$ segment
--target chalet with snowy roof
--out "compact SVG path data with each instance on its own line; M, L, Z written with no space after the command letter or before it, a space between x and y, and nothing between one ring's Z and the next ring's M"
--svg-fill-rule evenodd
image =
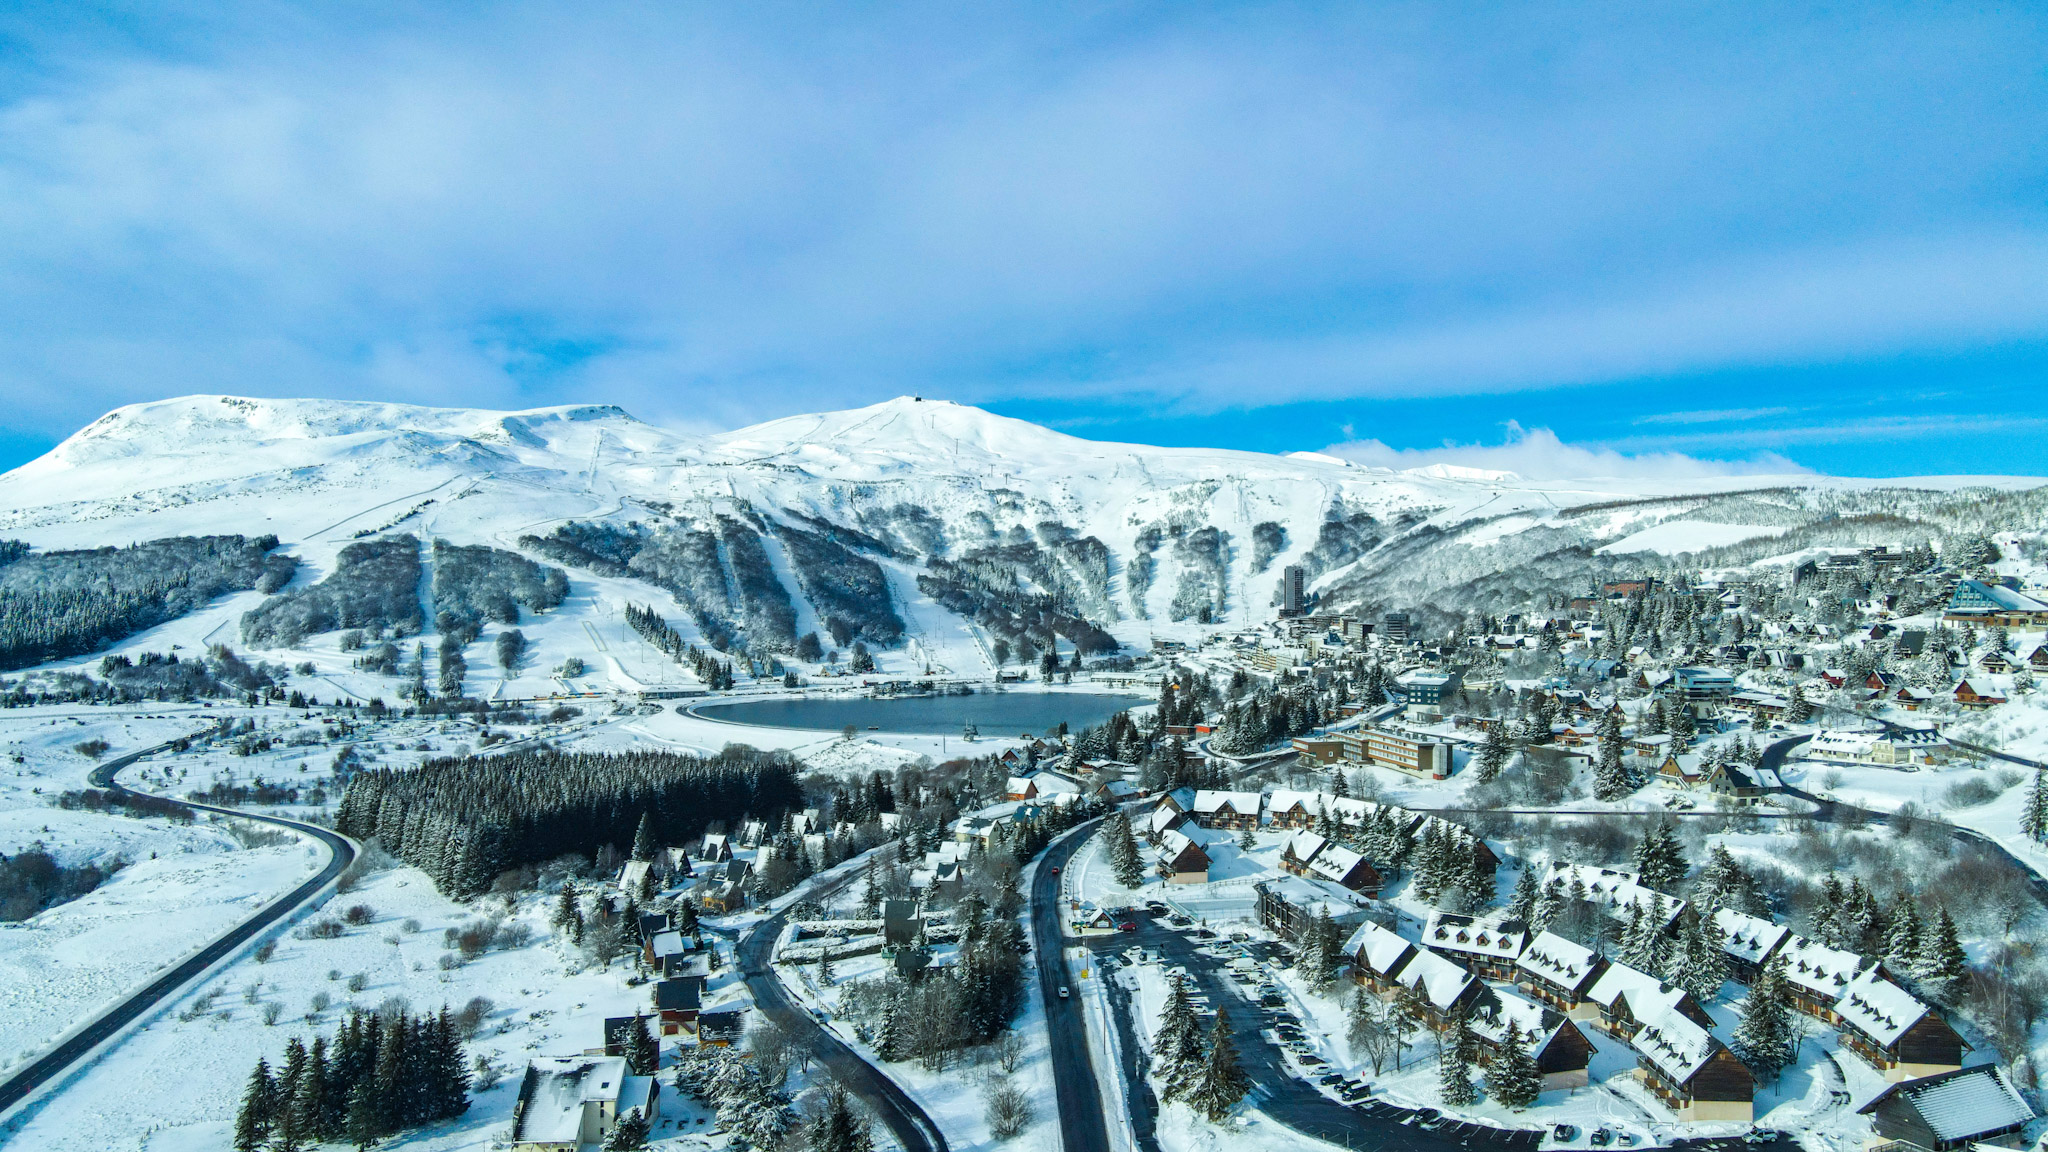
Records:
M1396 977L1417 950L1415 945L1388 927L1369 921L1360 925L1344 944L1344 953L1351 958L1354 980L1383 997L1391 997L1402 988Z
M514 1108L511 1136L512 1147L520 1152L573 1152L606 1139L622 1115L637 1108L649 1120L658 1114L659 1087L652 1076L630 1076L623 1057L585 1056L581 1057L535 1059L528 1063Z
M1267 807L1267 821L1271 826L1292 829L1307 829L1313 827L1318 816L1329 811L1328 795L1323 793L1286 790L1277 790L1269 796Z
M1142 797L1144 793L1137 785L1127 780L1119 778L1102 781L1096 785L1090 794L1092 798L1100 802L1117 805Z
M688 851L681 847L669 847L662 850L656 860L665 870L671 881L690 877L693 871Z
M2034 670L2048 670L2048 642L2036 647L2028 658L2028 663Z
M1309 863L1332 843L1317 833L1306 831L1297 831L1284 843L1279 861L1283 870L1297 876L1309 875Z
M1893 697L1895 703L1908 711L1917 711L1933 702L1936 697L1931 690L1908 684L1899 688Z
M1953 697L1956 705L1967 709L1980 710L2007 703L2006 692L1984 677L1962 679L1954 688Z
M1489 1066L1502 1050L1511 1024L1522 1038L1523 1047L1535 1060L1543 1091L1568 1090L1589 1085L1588 1067L1596 1048L1574 1022L1555 1010L1502 989L1489 988L1477 1001L1467 1022L1474 1041L1474 1061L1482 1067Z
M665 967L668 957L688 955L698 950L698 943L695 938L675 929L667 928L650 934L643 945L643 958L647 967L654 970L659 970Z
M1609 962L1587 991L1585 998L1599 1009L1599 1024L1606 1031L1625 1040L1632 1036L1646 1015L1656 1015L1668 1010L1676 1012L1704 1028L1713 1026L1711 1018L1689 993L1652 975L1618 962Z
M1672 753L1666 755L1657 770L1657 776L1660 781L1687 789L1710 787L1721 772L1720 764L1696 753Z
M1978 667L1989 673L2002 674L2010 672L2017 668L2018 664L2001 651L1994 649L1987 652L1977 661Z
M1481 917L1436 911L1431 914L1421 937L1422 946L1462 964L1468 971L1488 979L1504 981L1512 980L1516 970L1516 961L1528 940L1527 926L1522 920L1499 914Z
M1259 827L1263 799L1260 793L1216 790L1204 790L1196 791L1191 815L1203 828L1219 828L1235 831Z
M1686 910L1686 901L1657 892L1642 885L1635 874L1617 870L1553 861L1546 870L1540 887L1547 891L1554 886L1570 899L1583 900L1619 919L1629 919L1640 906L1644 915L1656 920L1661 931L1671 931Z
M2048 604L2004 585L1974 580L1963 580L1958 583L1943 617L1944 623L1982 627L2032 628L2048 626Z
M1628 1042L1637 1055L1645 1087L1681 1119L1698 1122L1750 1122L1753 1118L1754 1075L1704 1025L1668 1004L1645 1008Z
M643 887L651 887L654 882L652 861L628 860L621 868L617 883L620 893L630 896L639 893Z
M1155 846L1161 843L1166 833L1178 830L1192 821L1185 812L1166 804L1160 804L1152 809L1139 828L1140 833Z
M1866 961L1856 954L1827 947L1794 934L1785 941L1780 950L1786 961L1786 975L1793 1006L1803 1013L1837 1027L1842 1023L1836 1007L1851 983L1866 966Z
M1760 720L1771 721L1781 718L1789 706L1789 701L1786 697L1773 693L1756 690L1744 690L1733 693L1728 700L1732 708L1743 711Z
M699 857L709 863L720 863L731 860L733 855L730 836L722 834L706 834L699 851Z
M766 822L759 820L751 820L743 823L738 839L741 847L756 847L762 844L768 837Z
M1980 1145L2021 1148L2025 1128L2037 1115L2001 1068L1988 1064L1895 1083L1856 1111L1871 1117L1875 1135L1910 1152L1958 1152Z
M1196 884L1208 882L1211 859L1201 845L1180 830L1169 830L1161 835L1155 856L1155 870L1168 884Z
M1433 1030L1442 1031L1460 1016L1467 1015L1486 987L1480 980L1458 964L1434 952L1420 950L1411 955L1394 978L1399 986L1415 993L1421 1003L1426 1022Z
M1875 964L1852 980L1835 1006L1843 1044L1893 1082L1909 1080L1959 1068L1968 1046L1942 1015L1882 975Z
M1514 978L1518 985L1540 1000L1579 1021L1598 1015L1598 1007L1587 1000L1587 994L1608 962L1593 950L1552 932L1544 931L1534 937L1516 959Z
M1673 750L1673 741L1671 735L1660 733L1639 733L1628 740L1628 749L1632 754L1659 762Z
M1377 893L1382 888L1382 877L1360 852L1341 844L1328 842L1307 862L1305 875L1336 884L1350 891L1371 894Z
M1779 948L1792 934L1785 926L1729 908L1717 908L1711 919L1720 939L1720 946L1730 978L1746 985L1752 983Z

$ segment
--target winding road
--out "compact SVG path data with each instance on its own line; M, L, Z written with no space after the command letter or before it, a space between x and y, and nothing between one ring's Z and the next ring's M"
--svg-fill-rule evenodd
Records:
M321 871L117 1003L40 1058L0 1080L0 1114L4 1114L82 1062L99 1047L173 997L197 977L272 926L324 895L325 891L358 856L355 842L330 830L300 821L182 800L192 809L283 827L314 838L329 849L330 859ZM126 754L102 765L89 776L92 785L115 793L143 796L117 782L117 773L154 754L174 748L173 741Z
M1110 1146L1105 1104L1092 1062L1082 999L1078 994L1062 999L1057 990L1071 985L1064 957L1065 942L1061 922L1059 873L1092 835L1097 821L1091 821L1063 834L1046 848L1038 862L1029 894L1030 926L1046 1020L1064 1152L1108 1152Z
M772 968L772 953L787 921L787 908L747 930L738 940L734 953L759 1010L828 1070L841 1085L868 1104L906 1152L949 1152L946 1139L927 1113L892 1080L823 1026L801 1005L794 1001ZM806 896L822 900L849 886L863 873L850 869L844 875L823 882Z

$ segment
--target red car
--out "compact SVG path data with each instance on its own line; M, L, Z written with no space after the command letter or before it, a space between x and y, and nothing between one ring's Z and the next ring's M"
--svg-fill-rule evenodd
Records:
M1120 931L1129 932L1133 932L1137 930L1137 926L1135 922L1126 921L1118 925Z
M1056 866L1050 869L1052 875L1059 875L1060 869Z

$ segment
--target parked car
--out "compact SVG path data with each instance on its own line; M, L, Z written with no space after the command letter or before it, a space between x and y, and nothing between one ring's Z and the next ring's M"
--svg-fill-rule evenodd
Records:
M1131 921L1127 921L1118 925L1120 931L1129 932L1135 932L1137 929L1137 924Z
M1617 1138L1617 1143L1623 1147L1633 1147L1639 1142L1639 1138L1635 1133L1626 1131L1621 1131Z
M1612 1132L1604 1126L1595 1128L1589 1137L1589 1142L1596 1147L1604 1147L1611 1143L1613 1138Z
M1147 902L1145 906L1148 911L1157 914L1164 915L1169 911L1168 907L1163 901L1153 900Z
M1553 1126L1553 1140L1560 1142L1568 1142L1576 1139L1579 1133L1577 1128L1570 1124L1560 1123Z

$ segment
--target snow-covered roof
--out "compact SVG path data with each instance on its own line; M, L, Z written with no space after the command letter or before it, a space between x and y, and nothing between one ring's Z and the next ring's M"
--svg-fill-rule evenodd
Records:
M1898 1100L1916 1112L1939 1140L1958 1142L2023 1125L2034 1119L2036 1114L2000 1068L1986 1064L1894 1084L1857 1111L1871 1115L1889 1100Z
M1567 894L1572 893L1575 882L1583 886L1587 901L1605 908L1612 914L1625 913L1633 907L1640 906L1646 914L1662 914L1664 926L1677 919L1686 906L1685 900L1658 892L1641 884L1638 875L1617 870L1554 861L1545 873L1542 886L1547 888L1554 882L1562 885Z
M1719 1044L1707 1029L1680 1013L1671 1004L1656 1004L1638 1008L1633 998L1630 1006L1641 1025L1630 1040L1630 1045L1673 1083L1684 1085L1711 1058Z
M696 945L677 930L667 930L655 934L650 944L653 955L658 959L668 955L685 953L693 949Z
M1042 771L1030 777L1040 794L1080 794L1086 789L1081 781L1057 772L1049 771Z
M1879 966L1873 965L1850 982L1833 1009L1846 1021L1883 1046L1889 1046L1930 1011L1929 1007L1901 987L1880 975Z
M1190 847L1200 850L1202 846L1186 834L1177 830L1168 830L1161 836L1160 859L1171 862Z
M1517 1028L1532 1052L1540 1051L1550 1035L1562 1025L1562 1015L1502 987L1489 987L1489 993L1472 1014L1468 1024L1474 1033L1497 1044L1504 1040L1507 1027L1512 1024Z
M1412 944L1392 930L1372 921L1360 925L1344 945L1344 952L1362 962L1366 968L1382 976L1392 976L1406 955L1414 951Z
M581 1141L585 1102L617 1101L623 1096L629 1078L624 1057L587 1056L566 1058L540 1058L530 1061L528 1075L522 1085L519 1121L514 1134L516 1143L563 1143L574 1145Z
M1729 908L1718 908L1711 921L1720 934L1722 950L1732 956L1753 964L1760 964L1790 933L1785 926Z
M1791 982L1816 995L1824 1002L1831 1003L1841 996L1864 963L1861 956L1815 943L1794 934L1786 940L1781 950L1787 962L1786 975Z
M1314 857L1307 861L1309 871L1320 878L1340 883L1365 859L1361 853L1340 844L1326 843Z
M1477 979L1456 963L1427 950L1418 950L1394 977L1402 985L1420 991L1433 1007L1441 1011L1448 1011Z
M1188 818L1185 813L1169 806L1161 806L1153 809L1145 827L1149 833L1156 835L1175 828Z
M1318 834L1304 830L1295 832L1283 848L1283 855L1290 855L1292 859L1305 864L1313 860L1330 845L1330 841Z
M1213 790L1204 789L1196 792L1193 810L1198 813L1214 813L1227 806L1240 815L1257 815L1261 809L1262 795L1256 792Z
M1598 956L1592 950L1554 933L1545 931L1538 934L1523 951L1516 962L1519 968L1554 984L1569 989L1577 989L1584 983L1598 963Z
M1644 1011L1676 1003L1685 995L1682 989L1664 982L1655 976L1618 962L1611 962L1594 982L1585 997L1612 1012L1622 996L1627 996L1629 1011L1640 1019Z
M1032 777L1026 776L1009 776L1005 788L1006 794L1015 795L1021 795L1031 791L1032 783Z
M1436 911L1431 914L1422 936L1422 942L1431 948L1510 960L1519 955L1527 939L1526 925L1522 921L1499 914L1482 918Z
M1311 816L1331 809L1331 803L1335 798L1332 794L1312 791L1286 790L1275 790L1268 798L1269 811L1277 814L1286 812L1298 807Z

